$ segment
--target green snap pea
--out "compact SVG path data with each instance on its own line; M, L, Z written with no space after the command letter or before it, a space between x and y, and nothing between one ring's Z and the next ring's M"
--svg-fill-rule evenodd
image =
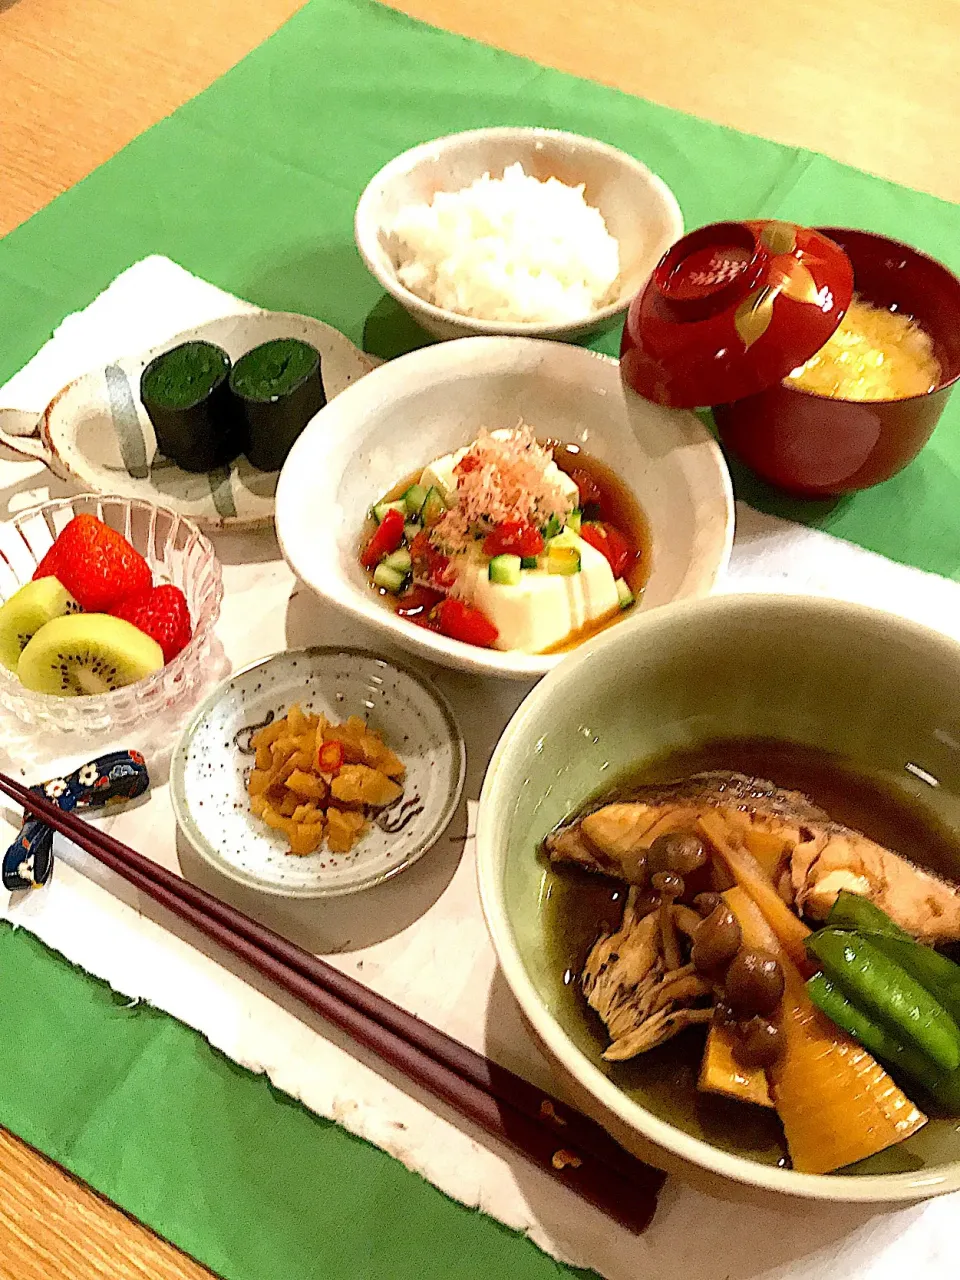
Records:
M863 936L827 927L806 940L807 950L819 963L826 974L854 1004L877 1020L898 1039L924 1053L943 1071L952 1071L960 1065L960 1027L938 1001L918 982Z
M838 986L821 972L809 979L806 985L811 1001L834 1023L861 1044L868 1052L895 1071L922 1086L941 1107L950 1114L960 1114L960 1070L942 1072L929 1057L903 1044L883 1026L852 1003Z
M876 905L859 895L843 890L839 894L827 920L827 927L851 930L867 938L875 947L927 989L955 1020L960 1020L960 966L931 948L917 942L897 925Z
M869 935L869 941L888 958L903 969L932 995L956 1021L960 1018L960 966L931 948L909 939L883 935Z
M907 1048L884 1026L852 1003L837 985L822 972L807 981L807 990L812 1002L838 1026L849 1034L874 1056L892 1065L898 1066L908 1075L922 1082L937 1069L928 1056Z
M886 935L902 939L910 940L910 935L903 930L880 908L863 896L847 890L840 890L826 921L826 927L851 930L855 932Z

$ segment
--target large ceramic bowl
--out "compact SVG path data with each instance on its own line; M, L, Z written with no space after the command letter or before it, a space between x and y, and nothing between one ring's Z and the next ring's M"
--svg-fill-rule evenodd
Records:
M447 666L507 677L534 678L557 666L564 654L534 655L485 649L445 638L396 616L372 589L357 559L369 507L427 462L469 443L481 428L513 427L521 417L542 437L576 444L617 471L646 514L651 533L652 569L640 608L626 613L614 628L630 628L645 609L709 593L728 559L733 535L733 504L728 474L716 442L694 414L655 406L622 387L617 362L580 348L530 339L474 338L423 349L384 365L341 394L307 425L288 457L277 488L276 526L283 553L300 578L320 596L408 649Z
M560 131L528 127L500 127L474 130L441 137L398 155L372 178L357 204L354 238L370 272L425 330L441 339L486 334L571 338L613 323L626 310L633 296L642 288L663 252L683 233L682 215L674 194L658 176L628 154L594 139ZM507 166L520 161L526 174L543 181L552 176L569 186L585 185L585 201L600 210L609 231L619 242L621 266L618 294L609 304L576 323L551 324L486 321L438 307L408 290L398 279L395 249L385 228L402 206L429 201L437 191L458 191L486 173L499 179Z
M960 1133L955 1122L932 1120L908 1141L840 1174L817 1177L778 1167L779 1144L751 1146L749 1107L735 1107L725 1126L708 1126L704 1114L644 1074L601 1063L599 1046L577 1006L574 988L565 984L543 923L549 874L538 856L539 843L558 821L627 770L664 751L726 736L770 736L833 750L927 804L949 827L960 828L960 646L935 632L860 606L803 597L721 596L656 612L569 658L529 694L501 737L482 788L477 827L477 857L483 908L503 972L522 1008L549 1049L619 1125L690 1163L754 1186L805 1197L855 1201L909 1200L960 1188Z

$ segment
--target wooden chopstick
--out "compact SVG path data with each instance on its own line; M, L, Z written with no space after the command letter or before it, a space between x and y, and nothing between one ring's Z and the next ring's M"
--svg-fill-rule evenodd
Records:
M418 1084L434 1093L495 1137L511 1145L542 1169L633 1231L642 1231L652 1217L664 1175L625 1152L600 1125L428 1024L338 970L211 895L0 773L0 789L148 896L269 978Z

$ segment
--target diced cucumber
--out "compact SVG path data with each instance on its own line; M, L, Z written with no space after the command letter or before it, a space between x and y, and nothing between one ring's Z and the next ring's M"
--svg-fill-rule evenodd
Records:
M521 558L521 569L526 570L534 570L538 568L539 564L539 558L536 556L526 556Z
M422 526L417 522L407 522L404 526L404 536L408 544L412 544L417 535L421 532Z
M579 535L582 525L582 511L577 507L567 518L565 528Z
M399 594L403 587L407 575L382 563L375 569L373 577L375 585L394 594Z
M371 513L373 517L378 524L382 522L388 510L397 510L406 516L406 509L403 501L392 501L388 502L384 501L377 504L372 508Z
M411 555L408 549L401 548L387 556L380 562L385 566L403 574L407 574L411 571L412 565Z
M618 598L621 609L627 609L634 603L635 598L626 580L621 577L616 579L615 585L617 590Z
M557 515L551 515L542 530L542 535L546 541L558 535L563 527Z
M552 574L568 576L581 572L581 559L579 550L575 547L569 546L557 546L555 539L547 548L547 571Z
M428 494L428 488L416 482L407 489L402 499L408 515L414 518L419 517L422 510Z
M442 496L436 487L431 487L427 494L422 507L421 516L424 527L429 528L436 524L446 510Z
M519 556L511 554L502 554L492 558L489 564L488 576L490 581L500 585L515 586L520 582L522 562Z
M579 535L567 527L548 540L547 547L548 552L551 547L569 547L579 549Z

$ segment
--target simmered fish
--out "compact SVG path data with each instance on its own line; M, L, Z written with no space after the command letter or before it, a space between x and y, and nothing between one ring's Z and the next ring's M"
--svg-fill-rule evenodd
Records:
M833 820L800 792L783 789L768 781L733 772L713 771L695 774L681 781L638 788L629 798L594 808L548 836L545 847L551 860L570 863L635 884L645 883L645 851L658 836L671 831L694 830L700 815L708 809L721 810L733 838L739 838L769 872L785 900L811 919L824 920L841 888L866 896L915 937L931 944L960 939L960 888L923 871L896 853Z

